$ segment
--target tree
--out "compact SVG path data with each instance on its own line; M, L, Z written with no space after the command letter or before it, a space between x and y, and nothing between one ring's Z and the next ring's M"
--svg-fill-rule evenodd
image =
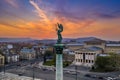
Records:
M116 68L114 69L119 70L120 68L120 54L110 53L110 57L111 57L110 61L113 63L111 64L113 68Z
M97 56L97 58L95 62L95 69L94 70L96 71L105 72L119 70L120 68L120 55L119 54L111 53L110 52L109 56Z
M112 63L111 60L110 56L98 56L95 62L96 70L102 72L112 71L113 70L111 66Z
M44 62L46 62L47 57L51 57L54 56L53 51L47 50L44 55L43 58L44 58Z

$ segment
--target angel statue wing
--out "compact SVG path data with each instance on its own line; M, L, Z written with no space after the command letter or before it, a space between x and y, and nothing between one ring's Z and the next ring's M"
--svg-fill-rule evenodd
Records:
M62 24L58 24L58 27L61 33L63 31L63 27Z
M62 39L61 31L62 32L63 31L63 27L62 24L58 24L58 28L59 28L57 31L58 36L58 40L57 43L61 43Z

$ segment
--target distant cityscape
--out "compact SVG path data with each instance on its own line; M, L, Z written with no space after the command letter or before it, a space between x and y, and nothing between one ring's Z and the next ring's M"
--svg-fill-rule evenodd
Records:
M0 71L6 73L6 72L13 73L17 75L21 75L33 77L35 76L32 71L31 74L25 73L25 70L30 70L30 72L33 69L43 69L43 71L46 69L54 71L52 73L55 71L54 65L50 67L51 66L43 65L44 61L49 61L53 59L54 57L54 50L53 45L57 42L54 40L34 40L27 38L21 38L16 39L8 38L3 38L1 39L0 40ZM69 39L63 39L63 43L65 44L65 48L63 51L64 56L63 57L63 61L66 61L71 63L68 65L67 64L66 68L68 74L68 71L75 70L74 67L77 66L77 68L84 67L83 69L84 71L84 68L90 69L93 67L94 67L97 57L100 56L104 57L105 56L110 56L110 53L116 54L120 55L120 41L107 41L93 37L89 37L85 38ZM47 77L39 76L41 77L36 77L44 80ZM20 68L23 70L16 72L16 69L18 69ZM75 80L73 79L71 78L70 80ZM71 66L73 66L72 68L71 70ZM54 77L50 79L52 80ZM35 75L37 72L35 73L34 71ZM33 74L33 76L30 75ZM76 76L72 77L74 78ZM78 71L79 73L79 68ZM67 76L66 79L68 78ZM67 69L67 65L68 67ZM40 74L42 74L41 72ZM38 76L37 74L36 76ZM53 54L50 54L51 53Z

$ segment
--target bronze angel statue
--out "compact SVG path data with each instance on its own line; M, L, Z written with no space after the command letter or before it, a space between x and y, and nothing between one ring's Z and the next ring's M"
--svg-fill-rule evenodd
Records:
M63 31L63 27L61 23L60 25L58 22L57 27L58 25L57 32L58 37L57 44L60 44L62 41L62 37L61 32Z

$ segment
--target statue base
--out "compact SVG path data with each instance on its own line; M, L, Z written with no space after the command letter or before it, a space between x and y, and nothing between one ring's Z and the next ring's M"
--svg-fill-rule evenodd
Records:
M62 54L63 52L63 48L66 46L63 44L56 44L54 45L55 53L58 54Z

